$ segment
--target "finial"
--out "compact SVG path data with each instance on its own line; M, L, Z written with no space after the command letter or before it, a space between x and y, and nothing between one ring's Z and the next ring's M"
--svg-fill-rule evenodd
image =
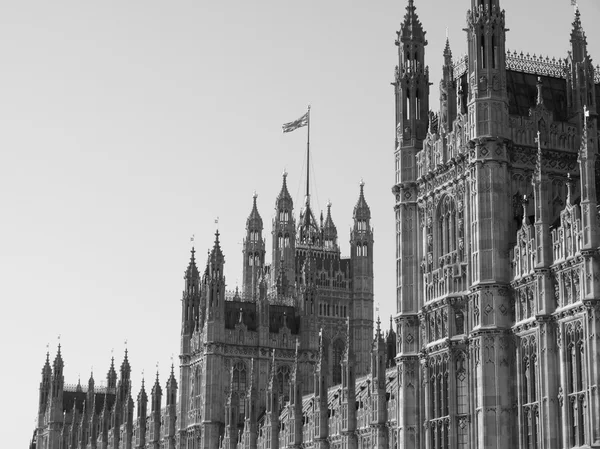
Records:
M567 196L566 200L567 204L571 205L572 203L572 189L574 185L574 183L571 177L570 173L567 173L567 178L566 182L567 190Z
M328 200L327 204L327 208L330 209L332 205L332 204L331 200Z
M365 183L362 177L361 178L359 185L361 189L361 192L364 187Z
M256 202L257 196L258 196L256 190L254 190L253 196L254 202Z
M286 169L285 167L283 171L283 177L285 181L286 177L287 179L288 173Z
M214 222L216 226L216 234L218 238L219 232L219 217L217 216Z
M523 209L523 224L527 224L528 222L527 210L527 206L529 202L529 199L527 195L523 195L521 202Z
M544 104L543 95L543 85L541 77L538 76L536 85L537 89L537 106L542 105Z

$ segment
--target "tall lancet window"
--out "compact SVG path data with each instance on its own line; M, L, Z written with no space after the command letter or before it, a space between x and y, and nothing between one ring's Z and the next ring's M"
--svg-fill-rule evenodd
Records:
M333 356L332 377L332 381L333 385L341 384L342 379L342 369L341 364L343 355L344 347L344 343L340 340L336 340L333 344Z
M429 427L431 443L430 447L434 449L446 449L450 447L449 444L449 388L448 381L449 377L448 364L448 354L441 354L429 359L428 363L429 385L429 398L430 416Z
M538 447L539 435L539 420L538 381L537 344L535 336L529 336L521 338L520 357L520 396L523 436L525 440L525 448L530 449L534 449Z
M565 358L567 366L566 388L567 394L564 406L567 407L569 424L569 447L579 447L588 443L588 437L586 431L587 384L585 354L585 341L583 331L583 326L581 321L575 321L568 324L565 329L566 339L566 351Z
M449 254L456 250L456 209L454 199L449 196L445 196L441 202L438 213L438 230L437 234L438 242L438 255L441 257Z

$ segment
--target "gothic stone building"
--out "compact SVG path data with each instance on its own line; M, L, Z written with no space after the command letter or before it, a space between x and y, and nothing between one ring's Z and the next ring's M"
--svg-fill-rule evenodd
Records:
M362 186L354 214L350 259L341 258L330 210L317 223L307 199L296 224L285 175L272 224L273 248L271 264L266 264L262 220L253 202L245 241L242 291L226 292L218 233L202 276L197 269L194 251L186 273L183 300L179 382L173 370L163 393L157 377L149 401L143 384L134 408L127 353L118 378L112 363L104 387L64 385L60 348L52 367L48 357L41 376L38 423L32 445L38 449L177 448L181 449L386 448L464 449L469 448L600 448L600 281L597 191L600 187L597 158L598 148L597 106L600 101L600 76L591 63L578 9L574 17L568 57L558 60L505 52L505 14L498 0L472 0L467 16L468 56L455 61L446 41L439 113L430 113L428 68L424 64L427 41L413 3L409 0L396 42L399 59L394 81L396 107L395 184L397 299L396 329L383 336L378 319L373 336L373 236Z

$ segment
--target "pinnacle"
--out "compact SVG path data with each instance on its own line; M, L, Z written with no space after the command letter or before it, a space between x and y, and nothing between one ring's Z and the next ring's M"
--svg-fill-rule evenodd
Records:
M354 220L365 219L370 219L370 209L365 199L364 194L364 187L365 183L361 180L360 187L360 191L359 198L355 206L353 216Z
M257 208L257 200L258 194L257 196L256 191L253 196L253 204L252 209L248 217L246 226L248 230L252 229L252 230L260 228L262 230L263 226L263 222L259 212Z
M414 0L409 0L403 22L400 30L398 33L398 37L404 41L418 41L426 45L425 34L421 23L416 13L416 8L414 5Z

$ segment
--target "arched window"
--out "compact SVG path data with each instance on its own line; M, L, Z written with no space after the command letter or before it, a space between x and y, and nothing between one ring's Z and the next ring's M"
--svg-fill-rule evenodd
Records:
M456 250L456 220L455 201L449 196L445 196L440 203L438 213L438 228L437 237L438 241L437 245L438 249L438 255L443 256Z
M243 362L240 361L235 364L233 368L233 376L232 391L238 395L238 423L243 423L244 419L244 407L245 403L244 399L246 394L247 385L246 366Z
M344 344L342 340L336 340L333 344L333 358L332 375L332 379L333 385L340 384L342 380L342 369L341 365L344 349Z
M280 398L280 408L289 400L290 378L290 369L288 365L283 365L277 368L276 377L277 385Z
M485 69L486 67L486 54L485 37L483 33L481 35L481 44L480 51L481 63L481 67Z
M410 89L407 89L406 92L405 111L405 116L406 120L410 120Z

